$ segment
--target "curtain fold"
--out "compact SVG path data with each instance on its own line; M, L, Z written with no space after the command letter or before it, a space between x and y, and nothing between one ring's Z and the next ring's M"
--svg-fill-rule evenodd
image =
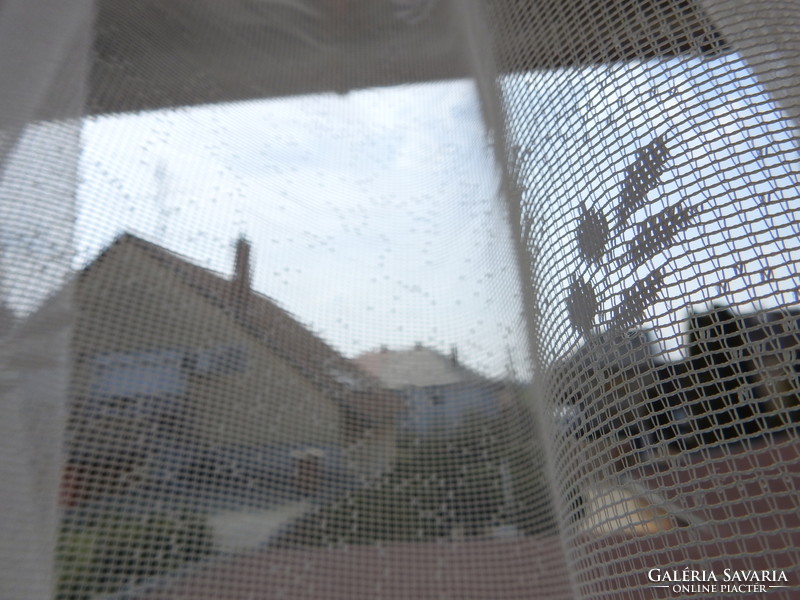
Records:
M0 7L0 75L3 85L0 94L0 301L2 305L2 430L0 548L0 596L10 598L51 598L55 587L58 496L63 460L62 448L67 417L71 366L70 333L74 316L70 290L64 287L72 270L74 220L80 149L80 123L84 112L89 68L93 7L91 2L18 2L11 0Z

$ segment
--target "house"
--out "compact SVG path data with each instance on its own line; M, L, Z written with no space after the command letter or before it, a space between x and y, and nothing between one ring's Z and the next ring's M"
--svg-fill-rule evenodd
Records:
M34 315L43 322L62 302L74 312L70 357L71 388L65 437L66 459L61 480L57 597L72 598L105 595L220 553L245 551L268 543L293 522L367 484L394 466L399 399L270 299L251 289L251 247L245 239L237 241L232 278L223 277L138 237L124 233Z
M551 389L557 392L557 421L590 445L593 453L621 468L632 464L639 450L660 455L775 433L783 433L795 427L800 420L800 314L791 310L760 311L741 313L717 305L707 310L689 313L685 325L684 359L665 362L653 354L645 331L611 332L595 335L574 353L558 362L551 370Z
M200 502L211 502L219 487L232 493L238 484L243 500L269 502L276 490L311 496L333 481L374 476L391 464L391 443L394 420L392 402L377 381L331 347L272 300L251 289L250 243L241 238L236 244L234 276L228 279L134 235L124 233L78 275L75 286L74 364L70 416L67 429L68 464L64 491L67 505L131 487L159 471L161 480L197 486L204 480L218 481L196 492Z
M747 313L734 312L728 307L714 306L707 310L689 313L686 323L686 359L666 364L658 369L658 383L653 402L653 412L660 420L655 424L667 428L668 442L680 449L740 440L769 433L782 433L796 426L800 419L800 313L793 310L756 311Z
M406 409L401 426L404 431L419 434L451 431L461 425L465 418L476 415L487 417L497 416L508 386L492 381L470 369L459 361L456 348L448 356L418 343L412 349L390 350L385 347L358 356L354 360L359 367L378 380L388 389L401 396L406 401Z

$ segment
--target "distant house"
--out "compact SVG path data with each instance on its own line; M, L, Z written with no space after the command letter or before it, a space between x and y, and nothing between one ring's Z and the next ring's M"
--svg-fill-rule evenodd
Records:
M253 493L269 484L269 465L286 465L272 474L272 485L312 494L336 476L369 477L391 465L391 446L385 440L395 428L391 400L375 380L309 330L275 302L251 289L250 244L242 239L237 242L234 275L229 280L134 235L123 234L78 275L75 287L74 365L72 399L67 435L69 458L66 487L67 503L135 484L155 468L172 478L215 478L232 487L237 480ZM268 479L259 482L256 473Z
M668 439L682 448L725 441L734 441L771 431L781 432L793 427L800 421L800 312L789 310L780 310L739 313L725 307L713 307L709 310L690 313L686 323L686 359L660 366L653 414L661 416L658 425L667 426ZM664 422L663 414L669 414L671 423Z
M800 422L800 313L791 310L739 313L725 307L714 307L708 310L690 313L685 324L685 358L666 362L651 353L647 332L641 330L602 333L591 337L577 351L557 362L551 370L550 387L556 398L556 419L565 429L590 442L593 452L620 467L630 463L639 450L660 453L691 449L698 446L737 441L771 432L783 432Z
M406 431L418 434L450 431L462 424L466 417L476 415L488 417L497 416L505 388L502 384L490 380L468 368L460 362L455 349L448 356L417 343L412 349L392 350L384 348L358 356L353 360L366 372L380 381L385 387L402 396L407 404L401 427Z

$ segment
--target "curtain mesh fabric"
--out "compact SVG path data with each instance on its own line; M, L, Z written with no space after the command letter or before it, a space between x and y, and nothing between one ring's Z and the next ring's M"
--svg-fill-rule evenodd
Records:
M800 589L800 444L796 435L800 412L800 174L800 10L794 2L595 0L224 0L58 3L8 1L0 8L0 153L0 339L2 407L0 594L3 598L110 599L420 599L795 597Z
M553 55L552 44L524 54L519 46L501 46L511 75L501 75L510 167L520 203L520 235L530 276L529 314L541 420L558 414L571 433L556 428L546 432L563 537L577 597L717 597L763 591L792 594L768 580L762 587L725 587L725 570L785 570L787 578L796 577L797 551L797 304L797 52L787 40L798 25L798 9L779 3L745 7L730 2L691 6L687 3L552 3L540 10L556 16L566 54ZM527 27L518 17L497 16L500 41ZM614 31L616 44L598 45L591 30ZM673 21L671 37L650 35L666 21Z

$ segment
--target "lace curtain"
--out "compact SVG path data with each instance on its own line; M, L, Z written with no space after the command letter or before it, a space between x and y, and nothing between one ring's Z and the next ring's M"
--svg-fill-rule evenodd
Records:
M84 1L8 0L0 5L0 159L0 344L2 359L0 594L3 598L674 598L763 593L790 599L797 590L800 385L798 156L800 11L794 2L683 1L215 0Z

